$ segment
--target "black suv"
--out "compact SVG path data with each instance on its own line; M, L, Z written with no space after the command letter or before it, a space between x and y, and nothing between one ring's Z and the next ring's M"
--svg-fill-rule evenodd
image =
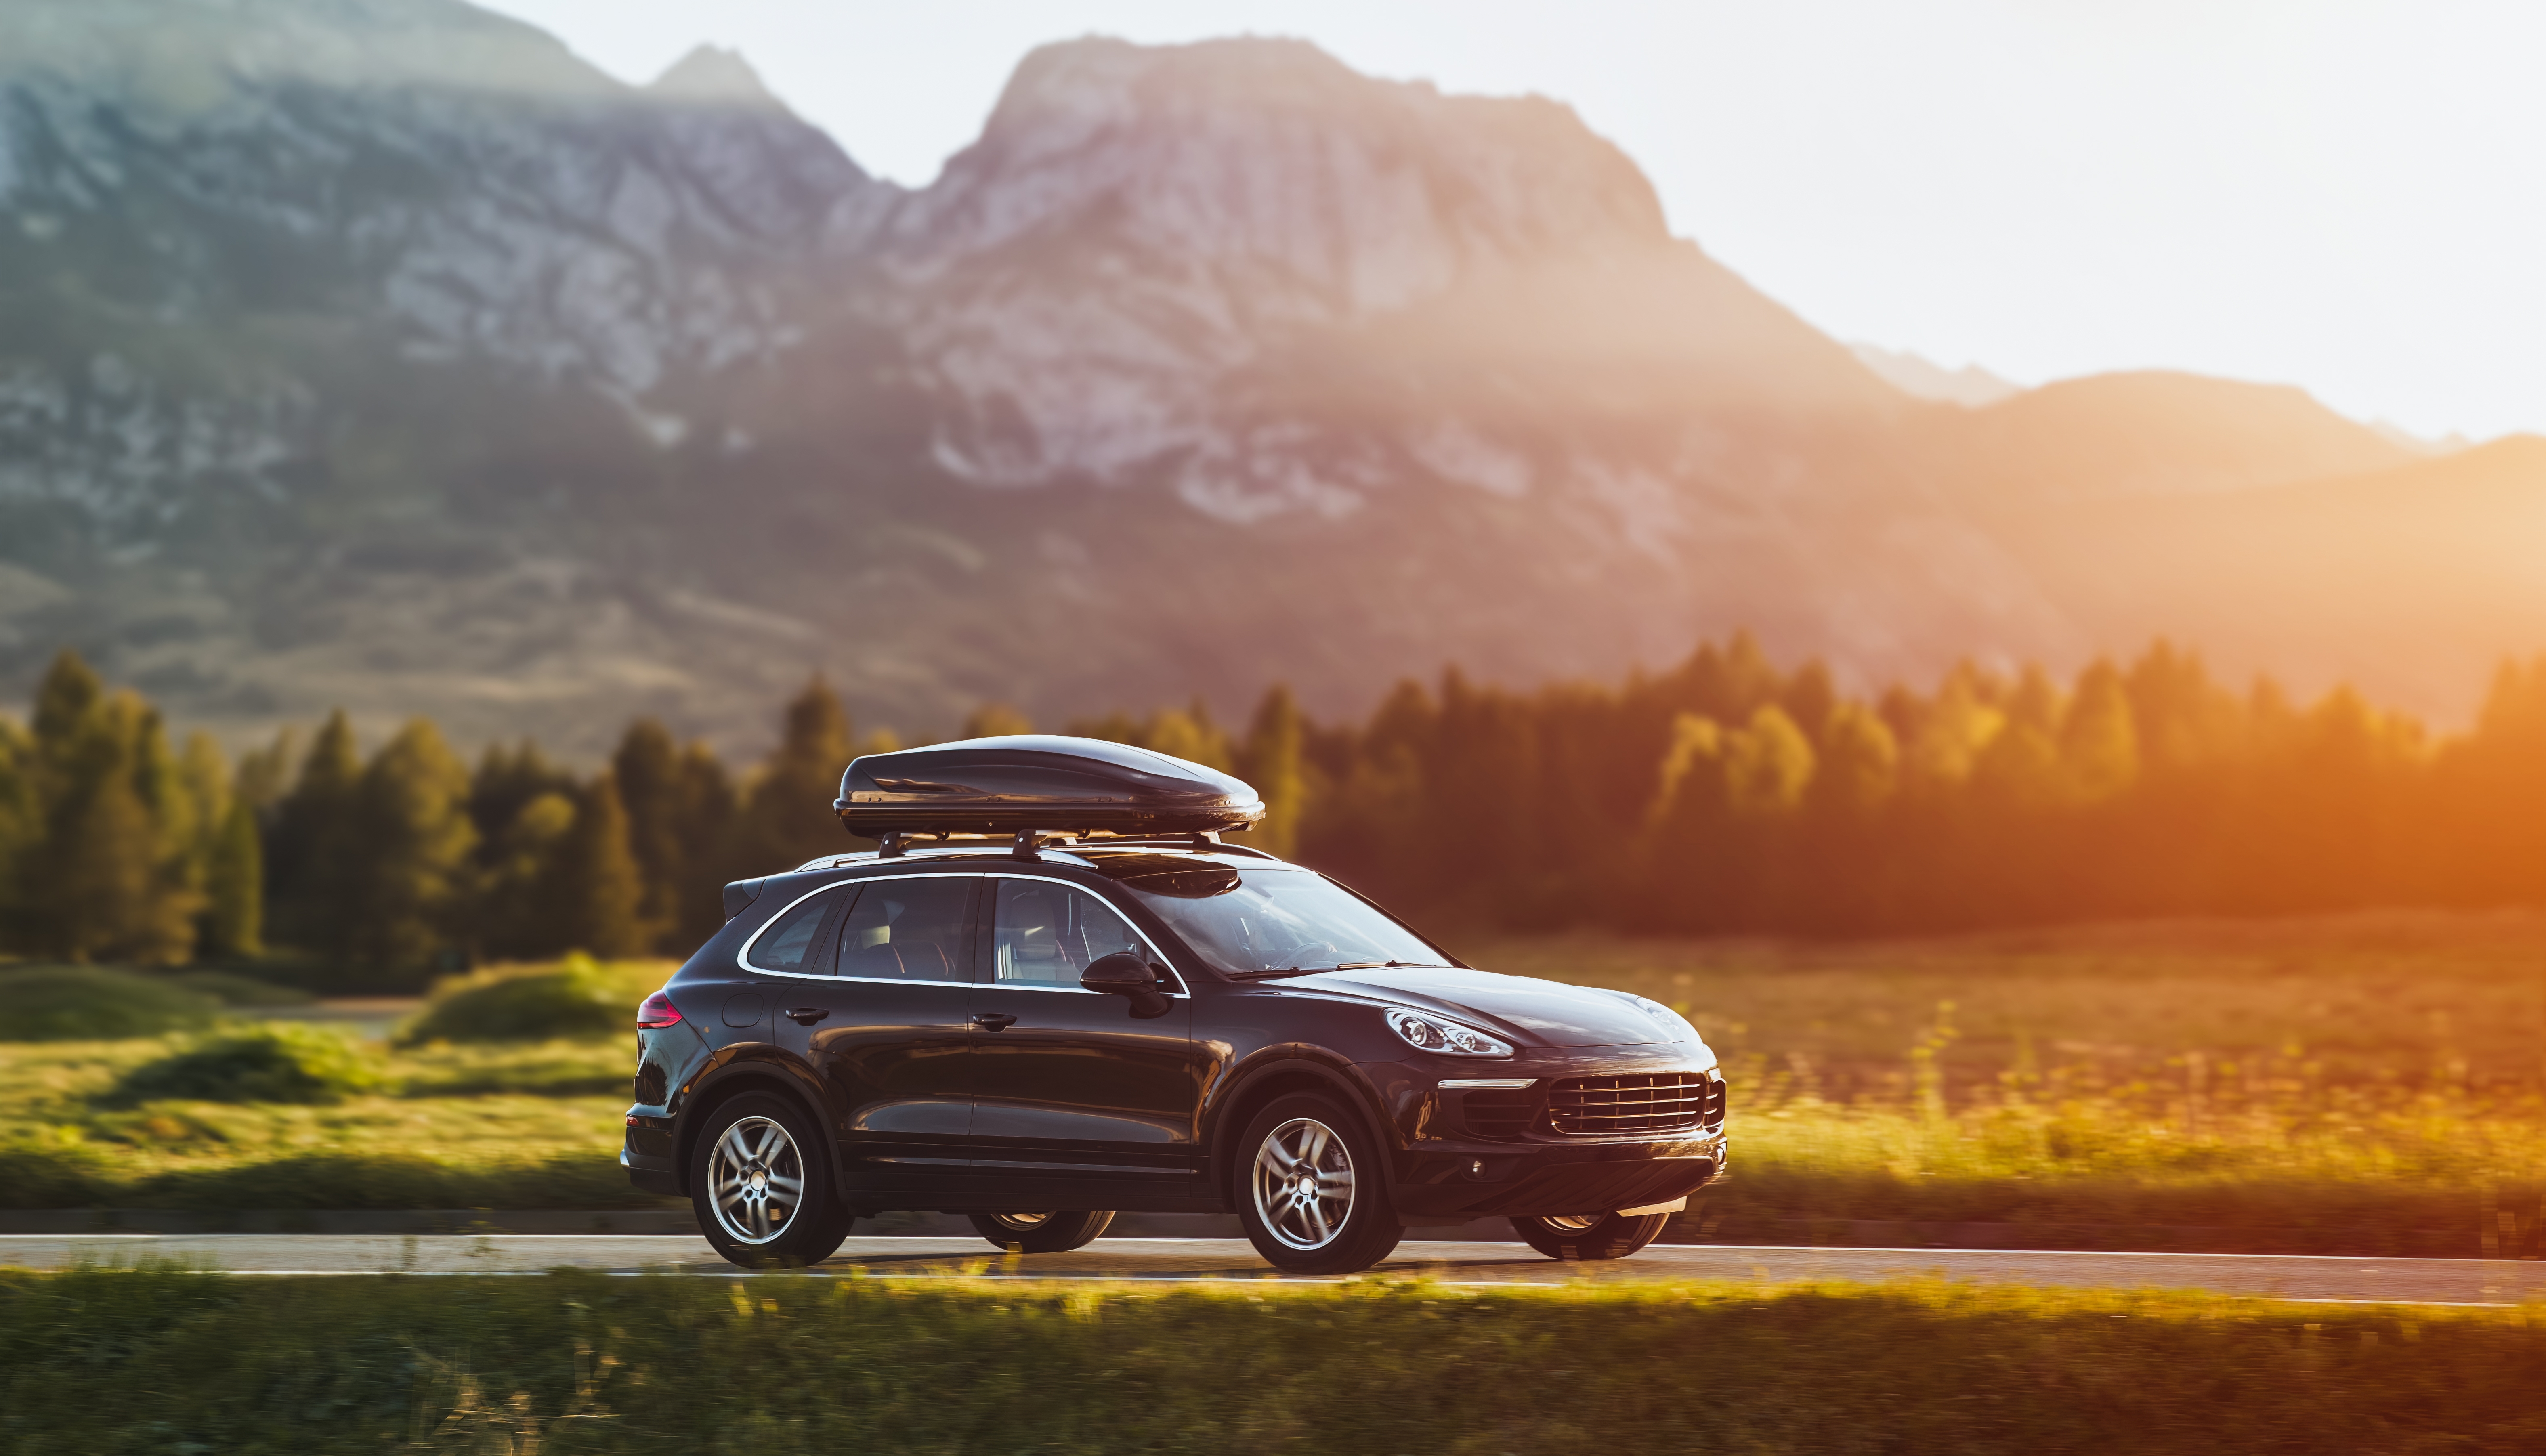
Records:
M856 1218L897 1208L966 1214L992 1243L1038 1253L1084 1245L1121 1210L1235 1213L1265 1259L1291 1272L1348 1273L1387 1257L1406 1228L1508 1215L1526 1242L1554 1258L1612 1258L1638 1250L1725 1162L1725 1087L1715 1057L1684 1018L1649 998L1474 970L1367 899L1317 873L1217 839L1262 814L1248 786L1198 764L1096 740L1020 735L867 756L850 766L837 807L848 826L883 846L726 888L727 923L639 1010L639 1069L622 1161L638 1187L691 1197L709 1241L734 1263L808 1264L834 1252Z

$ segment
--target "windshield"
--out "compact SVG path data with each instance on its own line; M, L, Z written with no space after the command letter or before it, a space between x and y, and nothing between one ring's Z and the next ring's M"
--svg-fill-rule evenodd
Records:
M1201 956L1223 972L1238 976L1332 969L1340 965L1446 965L1443 954L1373 906L1315 873L1288 869L1214 869L1208 872L1134 877L1124 883Z

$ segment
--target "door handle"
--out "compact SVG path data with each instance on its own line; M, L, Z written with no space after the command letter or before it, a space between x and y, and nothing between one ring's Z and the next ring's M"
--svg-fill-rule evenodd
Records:
M1017 1016L1001 1013L978 1013L970 1018L973 1024L985 1030L1000 1031L1018 1020Z
M784 1010L782 1014L803 1026L810 1026L824 1019L831 1013L827 1007L801 1007Z

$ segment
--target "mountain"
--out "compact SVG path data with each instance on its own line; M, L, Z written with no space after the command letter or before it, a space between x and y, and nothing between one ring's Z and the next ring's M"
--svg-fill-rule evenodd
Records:
M2100 638L2160 633L2200 644L2216 659L2264 666L2287 679L2320 684L2377 669L2376 691L2388 701L2450 705L2465 714L2503 657L2546 650L2546 573L2538 569L2538 543L2546 540L2546 439L2523 435L2387 470L2259 489L2091 501L2008 519L1998 529L2039 579L2055 584L2060 610Z
M0 0L0 679L23 686L67 642L192 720L242 733L343 703L370 725L429 712L466 739L527 733L589 754L639 710L747 747L778 695L824 669L864 722L940 731L981 699L1017 701L1041 719L1203 694L1230 711L1281 678L1320 712L1359 711L1397 677L1453 662L1494 680L1610 675L1746 625L1781 654L1823 653L1858 682L1928 673L1962 654L2060 661L2137 642L2129 614L2070 588L2063 520L2107 504L2164 506L2414 458L2294 391L2161 375L2069 382L1970 409L1913 397L1667 227L1635 164L1556 101L1464 97L1361 76L1302 42L1062 43L1021 62L977 139L917 191L874 179L727 52L703 47L646 87L616 82L535 29L448 0Z
M1973 363L1951 371L1914 352L1890 350L1859 341L1848 346L1857 359L1886 382L1913 397L1972 407L1984 406L2020 392L2021 387Z

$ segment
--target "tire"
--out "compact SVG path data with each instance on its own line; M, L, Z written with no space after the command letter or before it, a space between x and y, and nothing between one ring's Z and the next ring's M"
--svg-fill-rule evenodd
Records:
M1115 1217L1114 1211L1063 1211L1056 1212L1016 1214L975 1214L968 1216L975 1229L995 1247L1028 1253L1055 1253L1079 1248L1099 1238Z
M1521 1239L1546 1257L1569 1261L1606 1260L1627 1257L1653 1242L1668 1223L1668 1214L1657 1214L1630 1217L1611 1212L1572 1216L1520 1216L1509 1220Z
M1369 1268L1388 1256L1403 1236L1389 1196L1383 1153L1362 1119L1324 1095L1297 1094L1278 1098L1252 1118L1238 1147L1232 1193L1244 1230L1260 1255L1280 1270L1300 1274L1344 1274ZM1295 1172L1304 1161L1315 1170L1315 1186L1299 1184Z
M818 1262L837 1250L854 1221L834 1192L828 1159L813 1119L790 1099L771 1093L745 1092L713 1108L692 1152L690 1173L693 1206L703 1234L721 1256L745 1268L797 1267Z

